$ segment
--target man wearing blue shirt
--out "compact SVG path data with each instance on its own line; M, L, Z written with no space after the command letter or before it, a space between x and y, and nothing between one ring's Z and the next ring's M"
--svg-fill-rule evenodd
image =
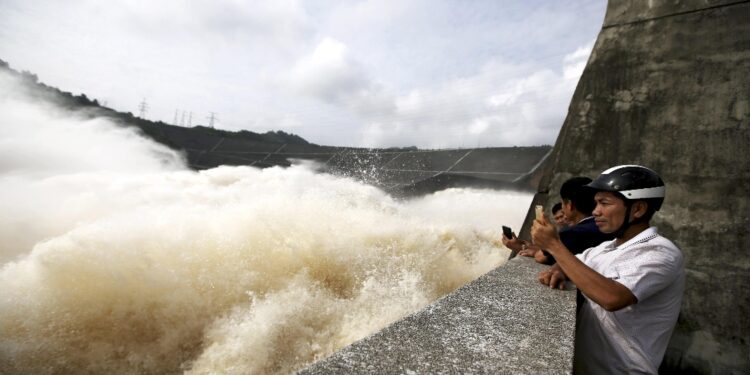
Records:
M602 233L598 228L591 213L595 205L593 191L585 186L593 181L586 177L574 177L565 181L560 188L560 194L562 201L562 211L570 225L559 231L560 239L566 247L575 254L580 253L603 242L615 238L612 234ZM556 261L549 253L534 245L516 238L508 239L503 236L503 245L515 251L519 251L518 255L534 257L538 263L552 264Z

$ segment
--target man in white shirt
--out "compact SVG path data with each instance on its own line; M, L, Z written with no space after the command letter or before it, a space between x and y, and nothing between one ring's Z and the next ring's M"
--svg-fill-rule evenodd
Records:
M649 222L654 213L659 210L664 199L665 187L660 177L653 171L641 166L625 165L608 169L587 186L596 190L595 200L597 204L593 214L599 231L615 234L615 239L591 248L576 256L562 244L553 225L544 218L535 219L532 229L533 242L545 249L557 259L556 265L539 274L539 281L553 288L563 288L565 280L572 280L586 298L579 312L576 332L575 373L656 374L677 320L684 289L684 261L681 251L669 240L659 235Z

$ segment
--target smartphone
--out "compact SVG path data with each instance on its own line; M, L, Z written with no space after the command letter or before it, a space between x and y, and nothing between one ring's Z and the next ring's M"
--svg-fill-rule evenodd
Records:
M515 236L514 235L511 229L512 228L510 228L506 226L502 226L503 233L506 238L511 239Z

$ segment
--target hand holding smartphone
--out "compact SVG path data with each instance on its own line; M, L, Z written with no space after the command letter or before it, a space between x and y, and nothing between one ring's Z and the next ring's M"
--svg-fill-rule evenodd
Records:
M544 214L544 210L542 205L536 205L535 207L535 211L536 219L539 220L543 220Z
M510 228L506 226L502 226L503 234L507 239L513 239L514 235L514 234Z

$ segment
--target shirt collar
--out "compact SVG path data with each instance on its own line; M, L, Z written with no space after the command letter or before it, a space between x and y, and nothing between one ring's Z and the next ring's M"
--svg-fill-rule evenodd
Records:
M620 248L624 248L635 244L640 242L644 242L648 240L657 235L657 227L651 226L644 230L629 240L622 244L616 247L616 240L613 240L606 246L611 249Z
M580 220L576 225L583 223L585 221L590 220L588 219L593 219L593 216L589 216L585 218Z

